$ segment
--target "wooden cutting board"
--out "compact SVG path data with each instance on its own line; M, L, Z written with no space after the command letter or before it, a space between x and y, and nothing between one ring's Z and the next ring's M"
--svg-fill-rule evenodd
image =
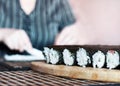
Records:
M102 68L102 69L95 68L89 67L84 68L77 66L70 66L60 65L56 65L48 64L44 62L32 62L31 64L31 68L35 71L41 72L54 75L59 76L67 77L72 78L84 79L93 80L100 81L115 82L120 82L120 70L114 70L116 69L111 70Z

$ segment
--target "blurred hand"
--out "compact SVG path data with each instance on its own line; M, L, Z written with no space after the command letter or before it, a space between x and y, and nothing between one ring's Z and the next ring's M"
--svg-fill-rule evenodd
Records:
M28 36L24 30L8 29L7 28L5 32L4 30L5 34L4 32L5 35L4 35L2 40L4 44L5 44L12 50L17 50L21 52L25 50L33 48L32 47L32 45Z
M76 22L76 24L66 27L62 30L60 34L57 35L59 36L57 36L55 41L55 45L79 45L80 40L80 36L79 38L81 32L80 31L79 27L78 29L78 25Z

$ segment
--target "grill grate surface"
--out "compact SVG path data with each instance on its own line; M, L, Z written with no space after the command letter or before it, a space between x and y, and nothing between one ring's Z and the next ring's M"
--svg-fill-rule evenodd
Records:
M118 86L116 85L120 86L120 82L118 85L118 83L114 83L100 82L87 80L73 79L66 78L60 77L55 76L41 73L35 72L30 70L28 71L1 71L0 74L0 86L8 85L13 86L19 86L17 85L22 86L88 86L88 85L92 86L96 85L96 86L100 85L101 86L106 85L111 86L113 85Z

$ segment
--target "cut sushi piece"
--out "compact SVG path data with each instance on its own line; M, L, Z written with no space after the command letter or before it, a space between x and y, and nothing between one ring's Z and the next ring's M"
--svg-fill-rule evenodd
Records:
M50 59L50 63L52 64L56 64L61 63L63 62L62 57L62 56L59 51L55 50L52 48L51 47L49 55Z
M62 63L63 62L62 58L62 54L56 50L55 51L52 47L51 49L47 47L44 47L44 52L43 50L46 60L47 63L55 64Z
M103 53L100 51L96 52L92 57L93 64L92 62L92 64L94 68L98 67L96 68L102 68L104 66L105 62L105 57L104 53Z
M107 53L106 58L107 68L112 69L112 68L116 68L119 64L119 55L117 51L113 50L109 50Z
M76 52L76 56L77 64L83 67L86 67L87 64L91 63L90 57L88 56L86 50L82 48L78 48L80 49Z
M70 65L74 65L75 61L75 57L73 53L71 53L68 49L64 49L63 52L63 56L64 64L70 66Z
M48 63L50 63L50 54L49 56L50 52L50 49L48 47L44 47L44 51L43 52L45 56L47 64Z

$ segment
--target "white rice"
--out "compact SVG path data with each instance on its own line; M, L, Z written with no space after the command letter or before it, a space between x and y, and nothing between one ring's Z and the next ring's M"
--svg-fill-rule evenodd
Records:
M80 49L76 52L76 55L77 59L76 59L78 63L77 64L83 67L87 67L85 66L89 63L91 63L90 57L88 56L86 50L82 48L78 48Z
M63 54L63 59L65 64L69 66L72 65L73 65L74 61L74 57L75 58L72 54L68 49L64 49Z
M44 47L44 51L43 51L45 55L46 61L48 64L50 61L50 49L48 47Z
M60 56L58 52L52 48L50 51L50 63L53 64L57 64L59 61Z
M99 68L102 68L104 66L105 62L105 57L104 53L103 53L100 51L96 52L92 57L93 64L92 62L93 68L97 68L95 67Z
M106 58L107 68L111 69L114 68L116 68L119 64L119 56L118 52L113 50L109 50L107 53L106 57L107 59Z

